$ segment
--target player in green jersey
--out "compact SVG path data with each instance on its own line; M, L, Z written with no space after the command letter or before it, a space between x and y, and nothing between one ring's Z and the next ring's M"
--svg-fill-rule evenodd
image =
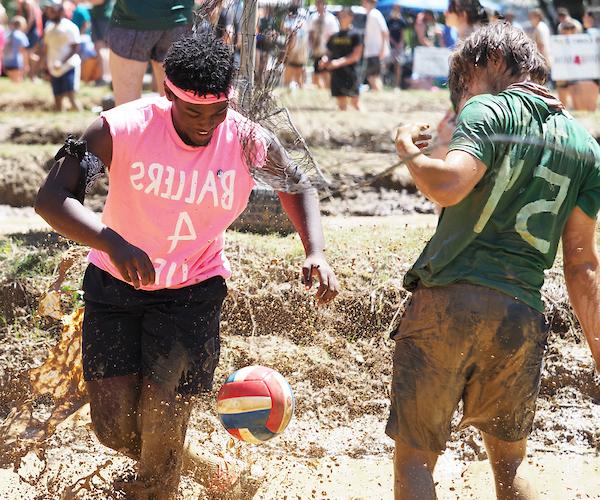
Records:
M521 31L501 22L476 31L458 47L451 59L449 85L458 121L444 160L433 159L421 154L419 146L431 139L424 128L403 127L397 132L396 147L422 193L443 207L436 232L404 279L406 288L415 292L395 338L391 409L386 431L395 441L395 498L427 500L436 496L431 472L449 437L451 417L461 399L465 407L461 426L472 425L481 430L494 472L497 498L532 498L533 492L516 474L525 456L527 436L531 430L547 333L540 292L545 270L552 266L561 235L563 239L564 272L571 301L590 346L597 368L600 364L600 264L595 244L596 215L600 207L600 146L542 86L547 69L533 42Z

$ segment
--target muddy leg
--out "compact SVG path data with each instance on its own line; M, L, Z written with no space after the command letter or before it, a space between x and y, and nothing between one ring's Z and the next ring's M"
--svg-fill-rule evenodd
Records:
M510 500L514 499L523 500L537 499L538 496L523 475L526 464L523 464L526 453L526 439L514 442L509 442L500 440L488 434L482 432L482 435L494 474L496 490L496 495L498 500Z
M96 435L101 443L134 459L139 459L140 439L137 423L140 388L140 377L136 375L127 375L88 382L87 387L90 398L90 406L92 426Z
M428 500L436 498L435 488L432 474L437 460L437 454L435 453L416 449L409 447L400 441L396 441L394 456L394 496L395 500Z
M153 492L153 500L171 499L176 496L181 474L184 441L190 414L191 406L188 399L177 395L174 389L162 386L145 377L140 402L141 453L138 468L138 479L149 486L149 491Z

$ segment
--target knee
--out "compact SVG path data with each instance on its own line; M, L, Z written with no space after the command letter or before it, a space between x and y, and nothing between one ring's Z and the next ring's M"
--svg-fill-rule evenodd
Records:
M108 415L100 411L94 411L94 407L91 407L91 414L92 428L100 443L112 449L123 453L131 457L136 458L139 454L139 437L137 434L136 426L131 420L135 420L135 416L121 415L117 414Z

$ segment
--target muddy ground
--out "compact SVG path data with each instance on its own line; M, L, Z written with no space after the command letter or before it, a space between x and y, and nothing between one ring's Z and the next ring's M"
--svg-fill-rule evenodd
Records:
M215 415L214 393L202 397L195 406L190 434L213 452L231 454L253 464L255 475L264 477L243 498L278 499L288 498L391 499L391 464L392 442L382 431L387 417L392 345L389 336L408 298L400 279L433 230L436 218L417 214L432 210L415 192L405 172L368 184L381 170L395 161L389 142L391 132L377 129L388 103L396 104L404 119L443 115L444 96L400 105L398 95L385 95L385 106L367 100L375 116L370 123L350 113L342 117L320 109L327 97L320 94L313 111L306 104L296 110L301 131L315 144L315 154L326 163L331 180L353 178L358 188L324 201L325 213L346 216L325 218L330 256L345 290L331 308L318 310L297 281L302 252L298 238L231 233L227 243L234 273L223 316L221 361L215 379L217 388L231 371L250 364L263 364L277 369L289 380L297 398L295 418L283 435L261 446L231 443ZM14 200L0 214L0 310L0 419L6 418L28 390L19 375L26 369L41 364L49 348L58 341L62 326L59 320L42 317L36 312L39 300L51 285L66 250L76 259L62 286L62 309L68 313L80 304L78 290L86 252L43 230L21 235L18 226L44 228L28 208L62 131L81 132L89 115L66 115L66 126L52 124L48 116L24 117L20 115L0 123L0 142L11 143L0 155L0 177L20 186L23 179L29 189L11 192ZM597 498L600 487L600 386L574 317L567 304L564 284L558 267L549 272L545 290L551 333L537 415L530 443L530 474L544 498ZM88 407L84 407L60 426L36 454L30 453L20 465L9 458L16 447L0 456L0 498L120 498L111 484L134 464L99 444L90 429ZM435 473L440 499L493 498L493 488L481 439L472 429L456 432ZM35 418L43 418L54 407L51 397L34 397ZM185 499L204 497L203 488L185 478L180 492ZM385 217L347 217L351 215L392 215ZM101 203L102 187L93 199ZM25 158L16 168L3 168Z

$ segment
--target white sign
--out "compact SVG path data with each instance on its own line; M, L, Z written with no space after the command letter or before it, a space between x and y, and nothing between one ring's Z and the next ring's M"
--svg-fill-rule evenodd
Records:
M556 81L565 81L591 79L600 79L600 35L593 35L581 34L579 35L555 35L551 37L549 51L551 59L551 69L552 79Z
M444 48L417 46L414 51L413 74L413 78L418 77L448 77L449 71L449 57L452 53L451 49Z

